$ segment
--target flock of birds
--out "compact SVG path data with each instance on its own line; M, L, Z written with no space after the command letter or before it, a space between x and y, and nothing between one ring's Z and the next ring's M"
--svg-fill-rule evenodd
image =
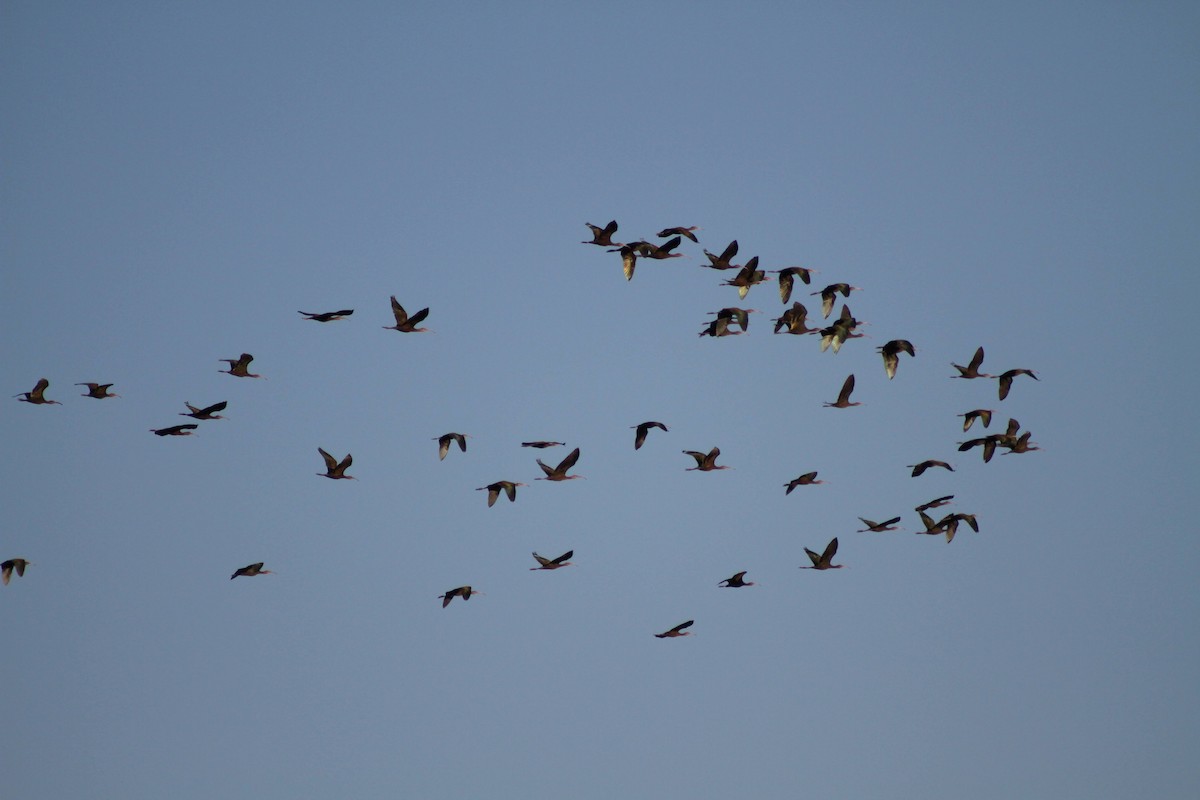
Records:
M792 265L776 270L780 300L786 308L774 322L774 334L819 335L821 352L832 349L835 354L849 340L865 336L846 301L859 288L843 282L830 284L810 294L821 298L821 316L828 321L841 297L841 311L831 323L809 328L809 311L800 300L790 302L797 280L808 286L817 270ZM633 280L638 259L666 260L685 256L677 250L685 239L698 244L697 226L664 228L657 235L662 244L641 240L628 243L613 241L619 227L615 220L602 227L586 223L594 236L581 243L600 246L619 254L626 280ZM734 286L742 300L755 285L769 281L768 271L759 269L757 256L737 265L738 243L735 239L718 254L703 249L704 267L735 274L720 285ZM990 433L958 443L960 453L980 446L984 463L990 461L998 448L1016 455L1040 449L1016 419L1009 419L1004 433ZM949 504L955 495L945 495L914 507L922 525L919 534L944 535L947 543L953 540L961 522L979 532L976 514L950 513L936 519L926 512ZM959 379L996 379L999 402L1007 398L1017 377L1038 378L1032 369L1015 368L994 376L980 371L986 353L979 346L966 366L952 363ZM715 317L704 324L699 336L724 337L746 333L753 309L728 307L709 313ZM194 421L149 430L159 437L192 435L201 422L221 419L228 402L222 401L201 408L185 401L187 411L178 413ZM917 348L907 339L892 339L878 348L888 380L896 378L901 353L915 358ZM577 446L554 466L535 459L544 475L536 479L559 483L584 477L571 472L582 454ZM430 315L427 307L410 315L393 295L390 299L395 325L382 327L404 333L429 332L418 326ZM351 453L340 459L318 446L326 470L316 474L332 480L355 480L347 471L354 463ZM843 567L832 562L839 548L836 536L819 552L804 548L811 564L800 568L823 571ZM518 488L528 484L500 479L476 490L487 492L487 506L493 506L502 494L515 503ZM707 452L684 450L696 463L686 470L708 472L731 468L715 463L722 452L715 446ZM243 352L238 358L218 360L229 365L222 372L238 378L263 378L248 370L255 357ZM468 434L449 432L436 437L439 459L445 459L454 446L466 454ZM30 405L62 405L45 395L51 383L42 377L31 390L14 396ZM862 404L851 400L856 380L852 373L844 381L835 400L823 406L845 410ZM979 407L961 414L964 434L977 422L987 430L996 411ZM0 578L6 586L14 573L22 577L31 562L22 557L0 561ZM573 550L550 560L534 552L535 570L554 570L572 565ZM328 312L298 312L306 320L322 323L343 320L355 313L352 308ZM100 400L120 397L109 383L75 383L88 389L82 396ZM669 430L661 421L646 421L635 425L634 450L641 449L652 429ZM878 522L859 517L865 527L856 532L896 532L900 515ZM481 593L468 584L448 590L438 597L446 608L456 596L465 601ZM824 483L813 470L784 483L786 495L800 487ZM946 461L929 459L909 466L914 479L934 468L955 471ZM262 561L236 569L230 579L271 574ZM695 620L688 620L654 636L660 639L688 636ZM741 571L718 583L721 588L742 588L756 585ZM566 445L558 441L527 441L521 447L544 449Z

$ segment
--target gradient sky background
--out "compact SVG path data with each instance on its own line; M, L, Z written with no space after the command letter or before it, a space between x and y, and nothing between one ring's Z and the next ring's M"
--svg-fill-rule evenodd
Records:
M0 556L35 562L0 593L3 791L18 798L586 798L649 797L1193 798L1200 783L1200 594L1196 591L1197 387L1190 345L1200 282L1200 10L1192 3L667 4L267 3L59 3L5 2L0 20L0 133L4 149L0 337L6 397L47 376L60 406L0 405ZM741 302L701 257L735 239L768 270L798 264L821 270L805 293L841 280L864 288L849 299L870 337L822 354L815 338L771 335L781 305L773 281ZM643 262L627 284L616 255L579 242L614 217L625 242L677 224L703 226L678 260ZM1044 450L1019 456L958 453L962 412L980 406L1018 418ZM914 505L949 492L983 527L953 540L915 535ZM558 439L582 448L578 482L542 483L526 439ZM744 337L697 338L709 311L735 304L759 309ZM999 404L994 381L949 380L982 344L985 371L1033 368ZM230 406L189 439L158 439L146 430L182 422L183 402ZM389 332L392 293L412 311L429 305L431 335ZM874 347L899 336L918 348L889 383ZM354 456L356 481L323 481L317 447ZM718 445L731 470L698 474L682 451ZM489 510L478 486L504 478L532 484ZM840 572L796 569L838 535ZM239 380L217 370L244 350L267 381ZM532 549L552 557L573 548L575 567L531 574ZM438 462L434 436L468 432L470 450ZM442 610L437 595L467 582L488 594ZM899 515L905 532L868 535L856 519ZM853 372L860 408L823 409ZM635 453L629 426L651 418L668 424ZM121 399L82 399L80 381L112 382ZM350 320L319 326L295 312L356 309ZM279 574L230 582L233 569L261 559ZM905 466L929 457L955 464L913 480ZM784 494L783 483L811 469L828 482ZM650 635L694 617L693 637L662 641ZM715 585L739 569L762 585L733 591Z

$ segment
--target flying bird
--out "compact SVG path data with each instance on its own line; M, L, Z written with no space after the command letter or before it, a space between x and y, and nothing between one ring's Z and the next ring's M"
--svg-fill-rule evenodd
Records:
M959 375L953 377L968 379L979 378L990 378L995 376L990 375L979 372L979 368L983 361L984 357L984 347L978 347L969 363L966 367L953 363L952 366L959 371Z
M816 479L818 471L813 471L804 474L792 480L787 484L785 484L786 490L785 495L790 494L797 486L801 486L817 484L823 484L824 481Z
M88 386L88 392L82 396L98 399L104 399L112 397L121 397L117 394L109 391L113 384L83 383L75 383L76 386Z
M430 332L428 328L415 327L429 315L429 307L424 308L410 316L399 303L395 296L390 296L391 306L396 324L392 326L381 326L385 329L395 330L403 333Z
M623 270L624 275L629 282L632 278L635 272L638 255L637 248L632 245L621 245L620 247L607 252L619 252L622 260Z
M1033 370L1027 369L1012 369L1003 373L998 376L998 389L999 399L1002 401L1007 397L1011 388L1014 378L1020 375L1027 375L1035 380L1039 380Z
M1023 453L1042 449L1034 443L1030 443L1031 432L1027 431L1019 437L1014 442L1007 444L1003 444L1010 452L1006 454Z
M821 338L821 351L825 352L831 345L835 354L839 352L842 345L848 338L862 338L865 334L855 333L859 325L864 323L854 318L847 304L843 304L839 319L829 326L819 331Z
M693 232L700 229L700 226L680 227L677 226L663 229L655 235L660 238L665 238L673 236L682 236L687 238L694 242L699 242Z
M794 301L791 308L787 309L775 322L774 332L778 334L786 326L786 333L795 335L817 333L820 329L807 327L806 323L808 312L805 306L798 301Z
M248 372L249 364L254 360L254 356L248 353L244 353L237 359L218 359L229 364L231 369L218 371L238 377L261 378L261 375Z
M216 413L223 410L227 407L227 401L222 401L212 405L202 408L197 407L185 401L185 406L189 408L190 413L186 413L180 412L180 415L194 418L200 420L207 420L224 419L224 417Z
M863 518L859 517L860 521L868 527L856 532L882 532L899 530L893 525L900 521L901 517L898 516L882 522L876 522Z
M926 460L914 465L906 465L912 469L911 477L918 477L928 469L935 467L940 467L952 472L954 471L952 466L945 462L931 459L932 460Z
M548 559L535 552L532 554L535 560L539 563L540 567L530 568L531 571L544 570L553 570L573 564L568 560L573 557L573 549L554 559Z
M725 281L721 284L738 287L739 297L744 299L752 286L765 281L769 280L764 270L757 269L759 259L756 255L746 263L732 280Z
M845 565L833 565L831 562L838 549L838 540L835 536L820 555L807 548L804 548L806 553L812 562L812 566L802 566L801 569L813 569L818 570L839 569Z
M192 423L190 424L183 424L157 429L151 429L149 430L159 436L190 436L194 430L199 427L197 424Z
M435 438L439 443L439 460L444 460L450 449L452 443L457 443L460 451L465 453L467 448L466 441L467 435L459 433L450 432Z
M963 427L964 432L968 432L977 418L984 428L989 428L991 419L994 412L989 409L977 409L958 415L964 418Z
M0 580L5 585L9 584L14 569L19 577L23 577L26 567L32 564L27 559L21 558L14 558L0 562Z
M725 270L737 268L730 260L738 253L738 244L737 240L733 240L719 256L712 253L707 250L703 251L705 256L709 259L710 263L702 266L719 270Z
M438 596L443 602L441 607L446 608L454 597L460 597L467 602L472 595L483 595L484 593L473 589L470 585L466 585L447 591L444 595Z
M326 465L327 469L325 473L317 473L317 475L333 479L357 479L352 476L346 475L345 470L353 464L352 454L347 454L345 458L339 463L331 454L319 447L318 451L322 457Z
M795 278L799 278L806 285L811 282L811 275L818 270L794 266L770 271L777 273L780 297L783 304L787 304L790 300L794 285Z
M954 498L954 495L947 495L935 499L916 507L914 510L920 513L928 510L946 505Z
M725 319L737 323L743 332L748 329L749 313L757 313L757 309L744 309L736 307L725 307L716 312L708 312L716 315L717 319Z
M544 449L555 446L565 446L565 442L549 441L530 441L530 442L521 442L521 447L529 447L539 449Z
M689 632L684 631L694 624L694 620L688 620L663 633L653 634L657 638L672 638L690 635L692 634Z
M618 224L615 220L611 220L604 228L589 223L585 223L594 235L591 241L586 240L580 243L592 244L608 247L620 246L620 244L612 241L611 237L618 229Z
M657 245L647 242L643 242L639 243L639 251L641 256L652 259L664 259L682 257L683 253L671 252L681 244L681 236L676 236L661 245Z
M733 318L729 316L718 316L707 324L700 332L698 336L710 336L716 338L735 335L741 335L745 330L733 330L728 327Z
M251 577L266 574L273 574L271 570L264 569L264 562L258 562L236 570L231 577L231 581L237 577L242 576Z
M992 434L987 436L972 439L959 443L958 450L961 452L965 452L977 446L982 446L983 460L987 464L992 458L997 444L1005 439L1004 435L1000 434Z
M846 283L835 283L827 286L820 291L811 293L813 295L819 295L822 299L822 313L824 318L828 318L832 311L833 306L836 300L836 295L840 293L844 297L848 297L851 292L857 290L862 290L858 287L852 286Z
M739 588L756 585L754 582L749 582L744 580L744 576L747 574L745 570L736 573L732 576L720 582L717 586L722 586L722 588Z
M897 339L886 343L878 349L883 358L886 373L889 379L894 379L899 361L899 353L904 352L915 358L915 349L909 340Z
M320 322L338 321L353 314L353 309L338 310L340 311L317 313L300 311L298 312L308 320Z
M730 469L728 466L716 466L715 461L722 451L717 447L713 447L707 454L695 451L682 451L686 454L694 458L696 462L697 466L688 468L684 471L708 471Z
M546 475L537 480L560 481L564 481L585 477L580 475L567 475L566 473L575 465L579 458L581 450L577 447L562 460L557 466L552 469L538 458L536 462Z
M832 403L824 403L823 407L845 408L862 405L860 402L851 402L849 399L855 387L855 376L851 373L845 381L836 401Z
M640 449L644 443L651 428L659 428L665 432L669 430L663 423L655 421L647 421L631 427L636 429L635 438L635 450Z
M527 486L526 484L508 481L498 481L483 487L478 487L477 490L484 490L488 491L488 507L492 507L495 503L501 491L505 492L510 502L515 502L516 494L516 487L521 486Z
M36 384L32 391L21 393L14 395L19 401L37 405L52 404L61 405L60 401L49 400L44 397L44 393L49 385L49 381L45 378L41 378Z

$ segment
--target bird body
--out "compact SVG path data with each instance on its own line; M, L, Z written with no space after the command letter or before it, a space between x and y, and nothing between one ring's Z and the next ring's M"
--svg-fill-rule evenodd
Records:
M32 564L27 559L21 558L14 558L0 562L0 580L5 585L9 584L14 569L19 577L23 577L26 567Z
M983 378L990 378L994 376L979 372L979 369L985 356L984 347L978 347L969 363L966 367L953 363L952 366L958 370L960 374L954 377L966 379Z
M566 475L567 471L573 467L578 460L580 455L580 449L577 447L570 453L555 467L551 468L539 459L536 462L546 475L537 480L560 481L564 481L585 477L580 475Z
M457 443L461 452L465 453L467 448L465 438L468 438L465 434L450 432L436 438L439 443L439 460L444 460L449 451L452 443Z
M690 632L686 632L685 629L690 627L694 624L694 620L688 620L663 633L653 634L657 638L672 638L690 635Z
M1009 394L1014 378L1020 375L1027 375L1035 380L1039 380L1033 370L1027 369L1011 369L997 376L998 382L998 392L999 398L1002 402Z
M798 486L818 484L823 484L824 481L816 479L818 471L813 471L804 474L792 480L787 484L785 484L786 489L785 494L789 494Z
M717 447L713 447L707 454L696 451L682 451L686 454L694 458L696 462L697 466L688 468L684 471L708 471L728 469L731 467L725 466L716 466L715 461L722 451Z
M180 412L180 415L194 418L200 420L206 420L225 419L215 412L223 411L227 406L227 401L222 401L203 408L196 407L185 401L185 406L189 408L189 413Z
M540 449L544 449L555 446L565 446L565 442L551 441L530 441L528 442L522 442L520 446Z
M722 588L739 588L756 585L754 582L745 581L744 578L746 571L741 571L736 573L732 576L720 582L717 586L722 586Z
M927 470L934 467L940 467L952 472L954 471L953 467L944 461L929 459L914 465L906 465L912 469L911 477L918 477Z
M544 570L553 570L573 564L568 560L573 557L573 549L554 559L548 559L535 552L532 554L535 560L539 563L540 567L530 568L531 571Z
M664 238L675 236L681 236L689 239L694 242L699 242L693 232L701 228L697 226L684 227L678 226L676 227L666 228L657 233L656 236Z
M82 396L98 399L105 399L113 397L119 397L120 395L113 393L109 391L113 384L83 383L76 383L77 386L87 386L89 391Z
M46 399L43 394L50 384L47 378L40 378L31 392L26 392L15 395L21 402L25 402L36 405L45 405L50 404L61 405L61 402Z
M820 555L805 547L805 552L812 562L812 566L802 566L801 569L812 569L819 570L838 569L843 567L843 565L834 565L830 562L838 550L838 540L835 536Z
M703 251L705 256L709 259L710 263L706 265L701 265L712 269L725 270L736 268L730 261L738 253L738 244L737 240L733 240L720 255L716 255L706 250Z
M635 450L640 449L644 443L647 437L649 429L654 428L659 428L665 432L669 430L663 423L655 421L647 421L631 427L636 428L635 439Z
M860 290L859 287L852 286L846 283L835 283L827 286L818 292L813 292L812 295L819 295L822 299L822 313L824 318L828 318L832 311L833 306L836 300L836 295L840 293L844 297L848 297L851 292L856 290Z
M593 232L593 240L586 240L581 243L611 247L620 246L619 243L613 242L611 237L618 229L618 224L615 220L611 220L604 228L588 223L584 223Z
M219 371L237 377L261 378L261 375L248 372L248 366L254 360L254 356L248 353L242 353L238 359L218 359L229 364L231 369Z
M325 473L317 473L317 475L333 479L357 479L352 476L346 475L345 471L353 464L352 454L347 454L345 458L339 463L331 454L319 447L318 452L322 457L326 465L327 469Z
M429 307L421 309L410 316L394 296L390 296L390 301L396 324L392 326L381 326L385 329L395 330L404 333L429 332L429 328L415 327L429 315Z
M353 314L353 309L345 309L340 311L316 313L300 311L298 312L308 320L320 322L338 321Z
M526 484L508 481L498 481L483 487L476 488L481 491L485 490L488 491L488 507L492 507L498 498L500 492L504 491L511 502L515 502L516 490L517 486L526 486Z
M902 339L896 339L886 343L877 350L882 354L885 367L885 371L889 379L894 379L899 361L899 352L905 352L915 358L915 350L910 341Z
M183 424L157 429L151 429L149 430L159 436L187 436L192 435L193 431L200 426L191 422L190 424Z
M273 574L271 570L264 569L264 562L258 562L236 570L231 577L231 581L237 577L242 576L251 577L266 574Z
M461 597L464 601L468 601L471 596L485 594L476 590L470 586L466 585L448 591L443 595L438 598L443 600L442 607L446 608L454 597Z
M900 521L901 517L898 516L882 522L876 522L860 517L859 518L867 527L856 532L877 532L894 531L899 529L891 526Z
M824 407L845 408L862 405L860 402L853 402L849 400L855 386L855 376L851 373L845 381L836 401L832 403L823 403Z

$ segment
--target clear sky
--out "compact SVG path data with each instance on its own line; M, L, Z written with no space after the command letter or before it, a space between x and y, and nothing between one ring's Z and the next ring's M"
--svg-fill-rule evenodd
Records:
M1193 521L1198 469L1190 327L1200 287L1200 11L1191 3L613 3L64 3L4 2L0 14L1 363L0 557L34 562L0 591L3 792L18 798L584 798L647 797L1194 798L1200 782L1200 541ZM822 354L815 338L771 334L782 306L773 281L741 301L703 261L733 239L766 270L800 264L820 271L797 295L819 319L817 288L844 280L867 337ZM624 242L673 226L702 226L677 259L641 262L631 282L583 225L616 219ZM995 408L992 433L1014 416L1043 449L1023 455L960 453L961 412ZM915 505L947 493L982 526L954 539L916 535ZM987 372L1033 368L1000 403L995 381L950 379L982 344ZM552 463L579 446L578 481L540 482L530 438L568 442L539 454ZM710 312L733 304L756 309L746 336L697 337ZM229 406L189 438L157 438L147 430L184 422L184 402ZM391 332L390 294L412 311L429 306L426 335ZM902 336L917 348L889 382L875 347ZM354 456L353 481L326 481L317 448ZM731 470L697 473L683 451L716 447ZM501 478L531 484L490 509L479 487ZM835 535L842 571L798 570ZM573 567L532 573L531 550L550 557L574 549ZM470 433L469 450L438 461L435 436ZM11 400L44 376L57 406ZM858 408L823 408L853 372ZM265 381L217 372L244 351ZM902 532L858 533L859 519L898 516ZM466 583L486 594L442 608L437 596ZM119 400L80 398L84 381L112 382ZM322 326L295 313L346 309L354 316ZM260 560L277 574L229 581L234 569ZM955 465L912 479L906 466L933 457ZM635 453L630 425L665 422ZM788 480L815 469L825 483L783 493ZM691 618L692 637L651 636ZM740 569L756 587L717 588Z

